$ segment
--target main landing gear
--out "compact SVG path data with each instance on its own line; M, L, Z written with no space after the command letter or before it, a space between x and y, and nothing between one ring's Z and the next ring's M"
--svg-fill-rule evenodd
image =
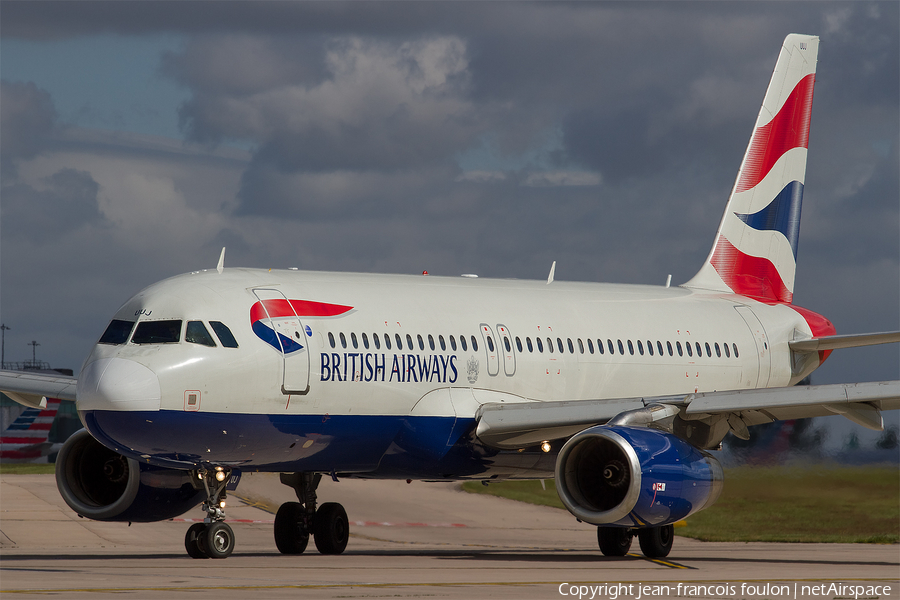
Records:
M281 473L280 478L282 483L293 488L297 495L299 502L288 502L281 505L276 515L274 529L275 542L279 552L286 554L300 554L304 552L312 534L317 549L322 554L340 554L345 550L349 536L349 524L346 512L340 503L325 503L317 508L316 490L321 479L322 474L304 473Z
M226 494L226 486L231 470L217 466L215 470L209 470L203 469L196 471L196 475L202 482L207 494L207 499L201 506L208 513L203 522L192 524L186 533L185 540L185 547L188 554L193 558L226 558L232 553L235 543L235 538L232 528L224 522L225 516L224 510Z
M671 550L674 537L674 525L669 525L633 530L625 528L598 526L598 542L601 552L606 556L626 556L631 546L633 537L637 535L642 553L649 558L665 558Z

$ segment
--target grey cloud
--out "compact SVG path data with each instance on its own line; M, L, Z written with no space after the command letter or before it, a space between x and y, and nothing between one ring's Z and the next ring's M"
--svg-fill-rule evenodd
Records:
M34 236L37 231L42 236L58 236L88 224L96 224L104 221L99 211L97 198L99 187L89 173L73 169L65 168L42 180L40 189L20 183L3 186L3 218L5 222L16 223L13 229L5 228L4 234L13 238L21 236Z
M15 176L17 161L34 157L46 147L49 139L57 130L57 116L50 94L30 82L9 82L4 80L0 82L0 128L2 132L0 139L0 174L6 178Z

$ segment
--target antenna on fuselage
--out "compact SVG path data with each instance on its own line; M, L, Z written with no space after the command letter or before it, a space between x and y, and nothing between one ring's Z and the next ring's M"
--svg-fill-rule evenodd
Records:
M225 247L223 247L221 251L220 255L216 269L219 274L223 273L224 267Z
M552 283L554 280L556 261L553 261L548 278L547 283L548 285Z

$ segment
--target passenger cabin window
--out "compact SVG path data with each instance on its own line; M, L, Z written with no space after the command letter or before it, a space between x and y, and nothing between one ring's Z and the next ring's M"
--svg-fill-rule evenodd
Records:
M461 335L459 339L460 339L460 344L463 351L467 351L467 343L464 335Z
M538 350L541 353L543 353L543 346L541 338L537 337L539 338L536 338L536 342Z
M369 341L366 333L364 331L361 335L364 348L369 350Z
M717 357L721 358L721 351L720 347L718 343L714 343L715 350Z
M151 344L174 343L178 343L180 339L182 320L166 320L164 321L145 321L139 323L132 338L132 343L139 344Z
M598 351L601 355L605 353L604 346L602 340L598 339L597 344L597 349Z
M507 353L511 352L511 346L508 337L503 337L504 346L506 350Z
M531 340L530 337L526 337L526 344L529 352L532 353L533 351L533 345Z
M677 351L679 356L683 356L683 350L680 342L679 340L676 344Z
M450 345L452 350L455 351L457 350L457 345L455 337L452 335L450 335L449 338Z
M726 357L726 358L730 358L731 356L730 350L728 345L729 344L725 343L723 345Z
M549 352L552 353L553 353L553 344L552 339L548 337L546 341L547 341L547 347Z
M435 344L433 336L429 333L428 338L429 346L432 351L435 350Z
M739 358L738 347L737 349L736 343L733 343L732 345L734 356L735 358Z
M661 341L657 340L657 346L658 354L662 357L664 353L663 348ZM671 347L669 350L669 354L671 355Z
M335 339L332 332L328 332L328 337L331 348L335 348L336 344L335 343Z
M471 344L473 352L477 352L478 351L478 347L477 340L474 335L470 337L471 341Z
M582 341L581 338L578 338L577 340L579 348L580 354L585 354L584 345Z
M642 343L640 340L637 340L637 345L638 351L640 355L644 355L644 351ZM630 343L629 346L630 348Z
M210 321L209 323L224 348L239 348L238 344L231 331L225 324L219 321Z
M341 333L339 335L342 348L346 349L347 345L346 338L343 332L339 332Z
M351 332L351 342L353 346L354 349L358 349L358 340L356 335L355 332Z
M494 344L491 336L487 336L486 339L488 346L490 352L494 352L495 348L494 349Z
M692 351L692 347L689 341L685 345L686 350L689 357L691 357L693 356Z
M627 345L629 350L629 354L632 355L634 355L634 347L632 342L629 338L629 340L627 340Z
M216 344L204 325L202 321L189 321L186 328L185 337L186 342L198 344L211 347L216 347Z
M521 353L522 351L523 353L523 346L520 338L517 335L516 339L516 343L517 351Z
M705 343L705 346L707 357L711 357L712 355L710 346L707 341L707 343Z
M379 336L376 332L374 335L373 333L373 344L374 342L375 349L380 349L381 345Z
M446 351L446 344L444 339L442 335L439 335L439 340L440 346L442 351Z
M669 356L673 356L673 350L672 345L670 341L667 341L666 345L667 345L668 354Z
M391 348L391 343L389 334L385 333L384 336L384 341L386 349L390 350Z
M118 345L126 343L130 334L135 325L135 321L118 320L114 319L109 324L98 342L98 343L103 344Z
M395 336L396 346L398 350L402 350L403 347L401 338L399 334L395 334Z
M608 349L610 354L613 355L615 354L614 346L612 340L608 338L607 343ZM621 342L620 345L621 347Z
M591 339L588 339L587 341L588 347L590 354L594 354L594 347Z
M652 341L648 340L647 343L647 350L649 355L652 356L654 355L654 350Z
M407 345L408 349L412 350L414 349L413 342L412 338L410 334L407 334L406 337Z

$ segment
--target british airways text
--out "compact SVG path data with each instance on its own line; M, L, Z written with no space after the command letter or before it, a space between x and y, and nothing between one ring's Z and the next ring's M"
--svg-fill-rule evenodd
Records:
M365 382L380 381L408 383L413 382L423 382L454 383L458 380L457 356L405 354L392 354L390 362L385 353L321 353L320 381L361 381Z

